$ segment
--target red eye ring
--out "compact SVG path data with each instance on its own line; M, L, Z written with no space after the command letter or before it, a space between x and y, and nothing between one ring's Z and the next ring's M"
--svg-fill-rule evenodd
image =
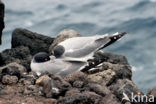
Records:
M48 61L48 58L43 59L46 61Z

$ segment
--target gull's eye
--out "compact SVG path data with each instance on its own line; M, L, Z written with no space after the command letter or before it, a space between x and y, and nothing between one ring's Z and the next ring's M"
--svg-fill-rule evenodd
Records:
M50 59L48 58L43 59L46 61L47 61Z

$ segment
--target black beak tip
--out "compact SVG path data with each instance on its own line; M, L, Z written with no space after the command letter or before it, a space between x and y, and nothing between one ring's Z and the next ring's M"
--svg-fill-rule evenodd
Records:
M126 32L121 32L120 35L123 36L128 33Z

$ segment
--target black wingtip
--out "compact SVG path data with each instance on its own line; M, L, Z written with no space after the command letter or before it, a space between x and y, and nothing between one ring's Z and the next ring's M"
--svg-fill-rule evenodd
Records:
M109 42L102 47L102 48L106 47L111 44L115 42L125 35L126 34L128 34L126 32L122 32L120 33L114 34L110 36L109 35L110 41L111 42Z
M127 34L127 32L122 32L118 34L121 36L121 37Z
M126 32L122 32L120 33L115 34L111 36L110 37L111 41L115 41L119 39L125 35L126 34L128 34Z

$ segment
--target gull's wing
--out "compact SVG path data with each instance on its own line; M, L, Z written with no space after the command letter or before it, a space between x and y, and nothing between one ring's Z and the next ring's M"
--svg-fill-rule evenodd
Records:
M65 52L63 53L62 57L67 60L72 60L85 61L93 57L94 52L95 52L113 43L119 39L127 33L116 33L112 35L106 35L108 34L102 35L97 35L89 37L77 37L68 39L65 41L59 44L60 45L61 45L65 48Z

